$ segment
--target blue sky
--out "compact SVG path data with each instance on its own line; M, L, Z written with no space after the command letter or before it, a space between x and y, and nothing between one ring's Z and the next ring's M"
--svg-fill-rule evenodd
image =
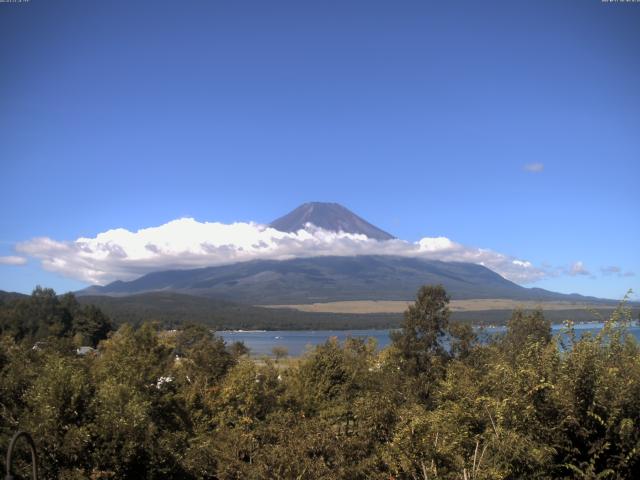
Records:
M0 4L0 256L28 258L24 265L0 265L0 289L27 292L39 283L63 292L87 284L69 271L42 266L38 255L27 255L17 246L43 236L62 243L120 228L134 231L190 216L202 222L268 222L308 200L336 201L407 242L440 235L465 245L488 249L528 261L548 274L531 286L619 299L629 287L640 291L640 256L638 252L640 191L640 4L603 3L598 0L553 1L363 2L62 1L33 0L22 4ZM536 172L524 167L540 163Z

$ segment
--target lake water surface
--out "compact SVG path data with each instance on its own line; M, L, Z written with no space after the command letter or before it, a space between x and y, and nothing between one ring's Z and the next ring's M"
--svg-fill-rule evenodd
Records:
M390 343L389 334L390 330L332 330L300 331L289 330L285 331L230 331L216 332L228 343L242 341L250 350L252 356L270 355L273 348L277 346L285 347L288 351L289 355L296 356L303 354L306 349L325 342L328 338L335 337L340 341L344 341L348 337L366 338L371 337L376 340L379 348L384 348ZM603 324L599 322L575 324L576 334L581 335L589 332L596 333L602 328ZM482 329L482 335L489 335L504 332L506 327L492 327ZM628 330L640 341L640 326L634 322ZM561 333L564 327L560 325L553 325L553 334Z

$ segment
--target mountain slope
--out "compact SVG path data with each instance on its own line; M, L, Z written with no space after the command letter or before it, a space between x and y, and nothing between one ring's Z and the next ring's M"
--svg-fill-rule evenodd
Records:
M311 223L318 227L328 230L338 232L340 231L348 233L363 234L370 238L378 240L389 240L395 237L369 223L341 205L336 203L310 202L302 205L285 215L271 222L270 226L278 230L285 232L294 232L305 228L306 223Z
M276 304L297 304L346 300L412 300L419 287L425 284L442 284L453 299L466 299L499 298L542 301L559 300L598 300L577 295L566 295L539 289L527 289L507 280L487 268L477 264L435 261L416 258L389 256L354 256L348 257L328 256L324 257L302 258L280 261L262 260L191 270L179 270L150 273L130 282L118 281L103 287L90 287L78 293L82 295L114 295L118 296L157 291L172 292L227 300L247 304L259 305Z

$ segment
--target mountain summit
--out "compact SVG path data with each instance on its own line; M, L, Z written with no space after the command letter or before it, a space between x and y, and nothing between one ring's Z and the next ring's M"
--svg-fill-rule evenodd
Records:
M284 232L295 232L301 229L304 229L306 224L310 223L318 227L331 231L358 234L363 234L372 239L381 240L389 240L394 238L392 235L376 227L338 203L310 202L298 207L284 216L277 219L270 223L271 227Z

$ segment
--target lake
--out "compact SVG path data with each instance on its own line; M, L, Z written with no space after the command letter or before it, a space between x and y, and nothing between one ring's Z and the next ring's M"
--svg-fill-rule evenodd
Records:
M301 331L287 330L285 331L228 331L216 332L228 343L242 341L250 350L251 356L271 355L272 347L279 346L285 347L288 351L289 355L298 356L304 353L307 348L324 343L328 338L335 337L341 342L350 337L366 338L371 337L377 341L379 348L384 348L390 343L389 334L390 330L331 330ZM596 333L602 328L603 324L599 322L589 322L574 325L578 336L587 333ZM483 329L483 333L490 335L506 331L505 327L492 327ZM629 327L629 331L640 341L640 327L636 322ZM561 332L564 326L555 324L552 328L554 335Z

